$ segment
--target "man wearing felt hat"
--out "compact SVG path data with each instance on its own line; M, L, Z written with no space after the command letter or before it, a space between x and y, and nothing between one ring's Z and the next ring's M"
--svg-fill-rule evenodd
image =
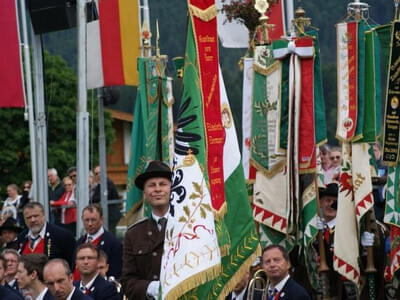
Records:
M135 184L139 189L143 190L143 196L151 208L151 217L142 220L132 225L128 230L125 236L123 251L123 266L122 270L121 283L126 296L130 299L158 299L159 279L166 223L169 210L169 201L171 186L171 179L172 173L169 167L164 163L160 161L151 161L148 165L144 173L140 174L135 180Z
M11 217L8 217L0 227L0 233L2 244L1 248L2 250L7 249L13 249L18 250L19 246L17 241L17 237L19 233L24 229L20 227L15 219Z

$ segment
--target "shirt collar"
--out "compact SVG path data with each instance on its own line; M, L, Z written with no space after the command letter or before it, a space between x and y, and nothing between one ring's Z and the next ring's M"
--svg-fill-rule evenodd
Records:
M287 281L290 277L289 273L286 277L277 284L274 287L270 285L268 288L269 292L271 290L273 291L275 288L278 292L278 293L282 290Z
M81 279L79 288L81 289L83 287L88 290L90 290L90 289L92 286L94 282L98 275L98 273L96 273L96 274L92 279L91 281L90 281L85 285L84 286Z
M35 300L43 300L44 297L48 289L46 286L42 291L36 298Z
M327 221L327 226L331 229L336 226L336 218L333 219L328 222Z
M11 287L15 284L16 280L17 279L13 279L10 281L6 283Z
M67 300L71 300L72 297L74 293L75 289L74 285L73 288L71 292L66 299Z
M46 230L47 224L46 222L39 233L39 236L42 238L44 238L46 233ZM31 230L29 230L28 235L29 238L34 238L37 236L34 236Z
M104 233L104 229L102 225L99 230L93 235L87 234L87 239L90 235L92 238L92 240L96 240L99 237Z
M166 218L168 221L169 209L166 214L162 216L156 216L152 211L152 217L156 224L157 224L158 230L161 230L161 225L158 223L159 219L164 218Z

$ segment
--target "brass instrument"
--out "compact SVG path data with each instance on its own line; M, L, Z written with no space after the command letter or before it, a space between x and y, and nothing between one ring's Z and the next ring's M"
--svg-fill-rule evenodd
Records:
M266 272L262 269L258 269L254 274L252 278L249 283L248 288L247 300L251 300L256 299L266 300L268 297L268 291L269 281ZM259 297L261 294L261 298Z

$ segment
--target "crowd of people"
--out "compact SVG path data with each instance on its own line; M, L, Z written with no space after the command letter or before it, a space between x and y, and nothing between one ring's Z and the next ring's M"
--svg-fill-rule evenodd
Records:
M56 169L51 167L48 171L48 187L49 209L49 223L61 226L68 230L74 235L76 235L76 224L78 215L76 197L75 198L76 190L77 171L76 167L70 167L67 171L65 176L61 180ZM23 228L25 228L25 223L22 212L25 205L29 202L35 200L33 198L32 181L25 181L22 185L22 193L17 185L13 183L7 186L7 191L8 197L4 200L0 217L0 225L8 219L8 217L12 217ZM100 203L100 166L96 166L93 170L89 172L89 203ZM116 204L112 204L108 206L109 214L109 227L114 229L121 216L120 209L120 205ZM119 195L115 186L111 179L107 178L107 195L108 200L119 200Z
M8 197L2 210L10 212L2 215L4 219L0 227L0 233L3 251L0 257L0 299L121 299L125 296L129 299L158 299L160 288L160 270L166 224L168 220L172 173L169 167L160 161L151 161L143 173L136 177L135 185L143 191L143 196L151 208L151 215L130 226L126 232L123 244L110 232L104 228L102 207L94 201L83 210L81 216L86 233L76 241L74 237L75 228L72 224L77 221L76 201L74 194L74 186L76 178L76 168L69 169L67 177L60 181L54 168L49 170L49 189L53 196L49 197L52 210L48 221L43 206L29 198L29 182L24 183L24 194L20 196L16 185L8 185ZM250 290L249 283L256 269L260 269L265 273L268 283L264 290L269 299L357 299L360 295L355 285L335 272L333 266L333 252L341 158L341 148L324 146L320 148L321 167L324 177L324 186L319 189L319 197L321 212L316 225L323 235L313 245L321 260L323 251L324 262L328 267L325 273L320 273L319 290L312 289L305 274L303 265L298 264L295 249L289 255L281 245L269 245L263 251L259 262L253 265L226 299L247 299L248 293L252 293L252 299L263 299L259 289ZM374 179L374 189L376 222L373 230L362 230L360 252L364 261L367 247L373 247L377 257L385 251L388 236L386 226L379 222L381 209L384 205L384 188L388 171L380 165L381 150L378 144L373 147L377 167ZM376 292L379 299L395 299L399 295L387 296L383 275L384 263L377 259ZM367 289L361 289L361 297L368 297L364 294ZM95 176L99 176L100 168L95 171ZM57 215L57 207L61 207L60 215ZM92 194L95 198L97 185Z

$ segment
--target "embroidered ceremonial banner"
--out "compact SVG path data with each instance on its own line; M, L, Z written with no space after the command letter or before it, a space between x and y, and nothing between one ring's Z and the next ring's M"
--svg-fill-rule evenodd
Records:
M370 168L369 147L370 147L368 143L352 143L352 180L354 199L355 211L358 224L360 224L361 219L367 211L373 207L374 201L372 191L372 184Z
M140 54L139 4L135 1L125 0L114 0L100 1L96 0L99 15L99 19L95 21L87 23L87 81L88 89L105 86L124 85L138 85L138 77L136 61Z
M398 237L400 233L400 213L399 190L400 168L397 164L397 166L388 168L387 186L386 193L386 205L385 209L384 222L391 225L390 232L391 243L390 260L390 265L386 267L385 273L385 277L387 280L391 280L396 271L400 269L400 245Z
M320 59L320 52L318 34L318 30L314 30L307 32L307 34L313 36L314 50L315 55L314 58L314 112L315 144L320 145L327 141L326 117L325 114L325 105L323 92L322 79L322 73Z
M252 100L253 74L253 58L244 58L243 77L242 105L242 162L246 181L250 182L255 179L255 170L250 170L253 168L250 163L250 152L251 140Z
M167 79L162 72L158 74L158 71L165 70L165 65L166 61L154 58L138 58L138 67L140 75L140 83L137 94L132 131L131 156L128 171L127 191L128 191L126 204L128 212L131 208L135 212L142 202L142 191L135 186L134 181L137 176L143 172L148 162L155 159L162 160L169 165L171 165L171 145L173 125L173 121L171 112L173 100L168 94L167 83Z
M336 271L347 279L358 285L360 284L360 270L358 262L359 256L359 235L355 211L352 176L352 167L351 158L352 160L351 145L345 142L342 145L342 163L339 188L338 203L334 241L334 251L333 264Z
M287 195L284 191L288 190L285 168L283 165L274 176L268 178L261 172L256 172L256 180L254 185L253 208L253 215L255 220L260 223L267 225L275 230L286 234L288 222L287 216L288 206Z
M265 175L272 176L280 169L285 162L285 156L275 152L276 140L276 136L279 130L277 127L277 121L279 117L279 112L277 109L280 93L281 67L281 63L273 59L271 46L258 46L255 50L254 77L253 93L252 122L251 157L251 163L259 171L264 172Z
M219 112L220 104L218 68L219 63L218 54L218 44L216 11L215 0L188 0L188 6L192 20L193 30L197 49L199 68L199 84L201 85L202 101L206 128L207 162L207 166L213 207L216 211L216 217L222 217L226 210L224 190L222 155L225 136Z
M398 188L400 183L399 178L400 180L400 168L397 164L397 166L388 168L387 184L386 193L386 202L384 220L385 223L399 227L400 227L400 213L399 190Z
M391 226L390 229L390 260L390 264L386 267L384 277L385 275L385 280L388 282L392 281L393 277L395 274L400 268L400 243L399 239L400 233L400 228L397 226Z
M175 144L175 164L171 190L170 211L166 231L166 236L161 267L160 282L162 299L177 299L187 292L219 276L221 268L221 258L220 247L215 226L214 214L209 186L210 177L207 173L207 152L204 114L202 102L204 100L200 89L197 46L191 19L190 17L187 32L185 62L183 82L183 96L178 114ZM217 112L221 123L221 116L220 99L218 99ZM219 84L214 87L219 90ZM222 160L222 148L220 156Z
M301 59L300 75L301 81L299 121L299 155L298 159L299 163L299 174L314 172L316 167L316 151L315 153L316 146L314 112L314 57L306 57ZM313 48L313 39L309 37L300 37L296 42L296 47L306 47Z
M389 166L393 166L397 165L399 148L400 112L400 102L399 98L400 92L400 84L399 86L400 75L400 21L394 21L391 34L391 44L387 85L387 91L386 106L384 120L383 154L382 160Z
M0 4L0 33L2 41L2 46L0 52L0 107L23 107L25 102L23 75L18 27L17 18L16 0L3 0Z
M241 166L241 157L236 132L235 126L225 88L221 71L219 80L220 84L221 106L222 118L224 118L223 113L229 113L229 122L223 124L226 134L226 138L224 146L224 176L227 208L227 212L224 217L224 221L229 231L230 243L229 254L222 258L222 265L221 274L214 280L185 295L190 299L190 295L196 295L197 299L225 299L226 295L243 279L243 273L247 271L257 257L261 252L258 236L254 225L252 213L248 199L243 170Z
M263 249L267 246L272 245L278 245L278 244L285 248L288 253L292 250L295 245L296 241L295 237L291 235L284 234L280 232L275 230L268 226L260 223L259 226L259 230L260 242Z
M356 55L357 63L357 79L357 123L356 128L352 142L356 142L363 138L364 121L365 103L365 29L368 28L365 24L364 20L361 19L358 23L357 32L357 57Z
M365 97L363 138L356 142L375 143L377 136L377 124L380 124L381 112L381 92L380 57L380 52L379 50L376 31L372 29L372 30L366 32L365 37ZM379 123L378 121L377 117L379 117Z
M304 258L310 283L314 288L317 288L318 282L318 272L316 267L317 263L315 254L310 248L313 248L312 244L315 240L319 231L316 227L318 210L317 199L317 188L315 178L315 172L312 174L306 174L300 175L300 184L301 198L300 209L301 207L299 226L300 231L299 234L299 241L302 245L302 251L304 255Z
M317 159L317 187L320 188L325 188L325 179L324 172L323 172L321 160L319 147L316 147Z
M357 123L357 102L358 92L357 73L358 69L357 58L358 38L357 40L358 26L358 22L351 22L349 23L341 23L337 24L337 50L338 96L337 110L338 110L336 138L342 141L350 141L355 135Z

